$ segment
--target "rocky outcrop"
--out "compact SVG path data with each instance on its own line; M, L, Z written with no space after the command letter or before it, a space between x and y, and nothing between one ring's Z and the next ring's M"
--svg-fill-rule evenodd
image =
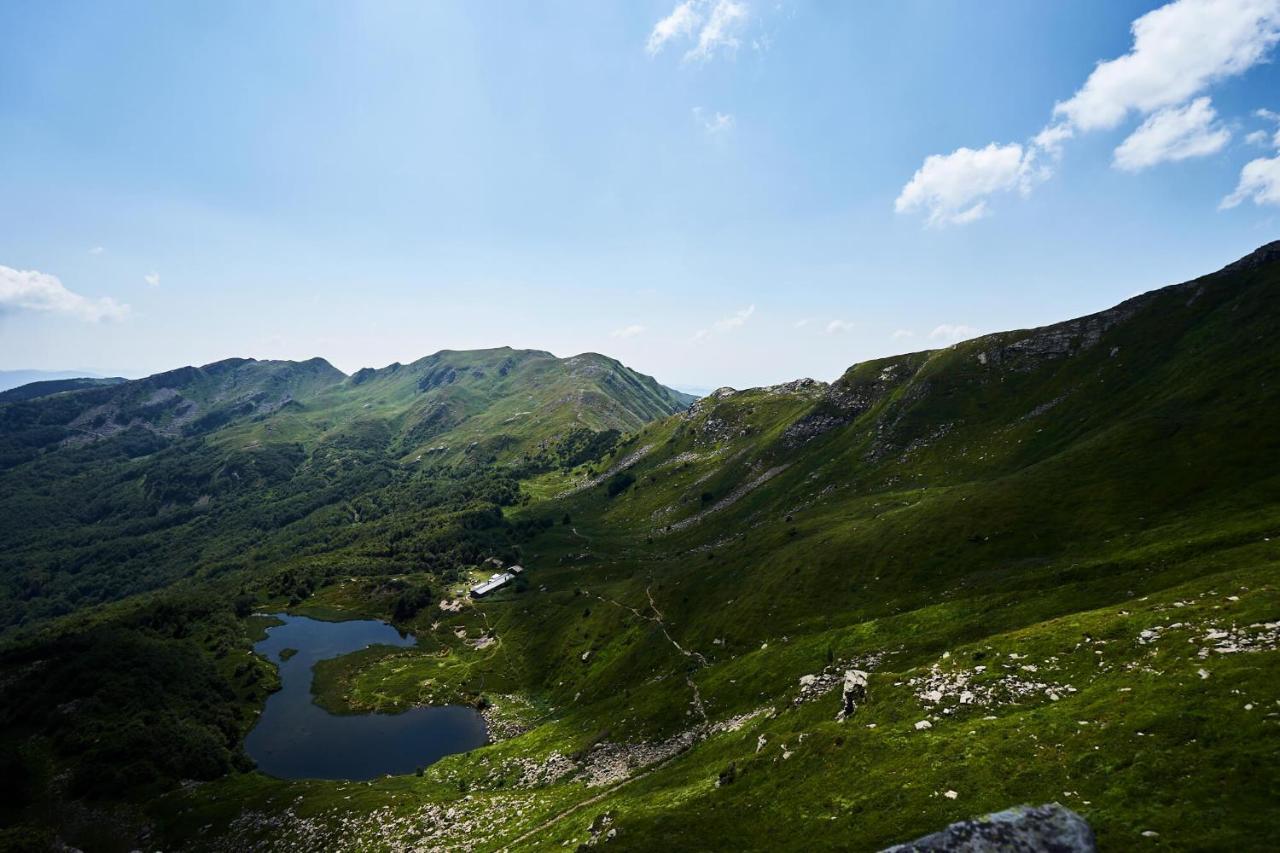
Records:
M979 818L957 822L938 832L907 843L886 848L882 853L1041 853L1097 853L1094 832L1081 816L1059 804L1053 803L1034 807L1020 806Z
M867 672L860 670L852 669L845 672L842 688L841 708L837 716L837 721L842 722L855 713L859 703L865 701L867 694Z

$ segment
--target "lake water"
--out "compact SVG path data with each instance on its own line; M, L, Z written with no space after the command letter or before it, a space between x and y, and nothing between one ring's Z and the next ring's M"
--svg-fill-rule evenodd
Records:
M282 778L367 780L387 774L408 774L449 754L471 750L488 743L484 720L476 710L465 706L423 707L395 714L334 715L314 704L311 692L314 663L377 645L412 647L417 641L384 622L369 620L329 622L277 613L283 624L268 629L266 638L255 645L255 651L278 665L282 689L268 697L262 716L246 738L246 750L263 773ZM288 648L298 652L287 660L281 660L280 652Z

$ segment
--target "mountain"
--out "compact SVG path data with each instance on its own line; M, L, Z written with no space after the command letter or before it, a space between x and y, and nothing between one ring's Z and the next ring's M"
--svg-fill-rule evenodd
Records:
M1275 684L1280 683L1280 305L1280 242L1215 272L1075 320L857 364L836 380L714 392L693 403L599 355L560 360L536 351L443 352L411 364L334 376L318 366L263 369L297 391L262 393L262 378L164 384L221 423L140 409L156 390L93 389L0 408L0 436L30 435L0 478L4 644L0 652L0 753L15 825L30 835L83 847L540 849L604 845L619 850L877 849L1020 803L1063 802L1091 822L1102 848L1268 849L1280 776ZM253 771L241 745L275 682L275 665L250 653L270 611L324 618L381 617L416 635L416 647L375 647L316 665L315 700L336 713L391 712L426 703L482 706L494 743L408 775L357 783L277 780ZM526 567L518 581L478 602L465 596L490 559ZM112 414L87 441L67 426L106 406Z
M171 583L204 567L242 560L245 537L261 539L264 525L309 524L335 504L448 472L511 484L520 472L576 465L612 448L624 431L684 408L690 399L606 357L587 354L561 360L547 353L506 349L438 353L416 362L346 375L319 358L303 362L233 359L163 373L134 381L0 404L0 531L8 551L0 570L0 629ZM269 502L281 520L264 523L263 501Z
M0 403L22 401L64 392L120 384L128 380L120 377L106 377L100 378L78 377L34 381L16 386L0 392Z
M62 371L20 369L18 370L0 370L0 392L8 390L32 383L71 379L94 378L101 378L99 374L85 371Z

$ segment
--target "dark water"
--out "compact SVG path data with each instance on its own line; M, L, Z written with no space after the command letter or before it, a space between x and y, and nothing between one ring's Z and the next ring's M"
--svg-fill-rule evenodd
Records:
M278 613L284 625L268 628L267 637L255 645L255 651L278 664L283 689L268 697L263 714L246 739L246 750L261 771L275 777L364 780L387 774L408 774L445 756L477 748L488 741L483 719L472 707L452 706L417 708L397 714L333 715L313 703L311 692L314 663L376 645L413 646L417 641L383 622L370 620L326 622ZM291 648L298 652L282 662L279 652Z

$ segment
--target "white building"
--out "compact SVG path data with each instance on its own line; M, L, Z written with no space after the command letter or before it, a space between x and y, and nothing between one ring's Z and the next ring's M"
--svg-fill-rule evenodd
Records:
M473 598L481 598L498 589L515 578L515 574L507 572L493 574L489 579L471 588L470 595Z

